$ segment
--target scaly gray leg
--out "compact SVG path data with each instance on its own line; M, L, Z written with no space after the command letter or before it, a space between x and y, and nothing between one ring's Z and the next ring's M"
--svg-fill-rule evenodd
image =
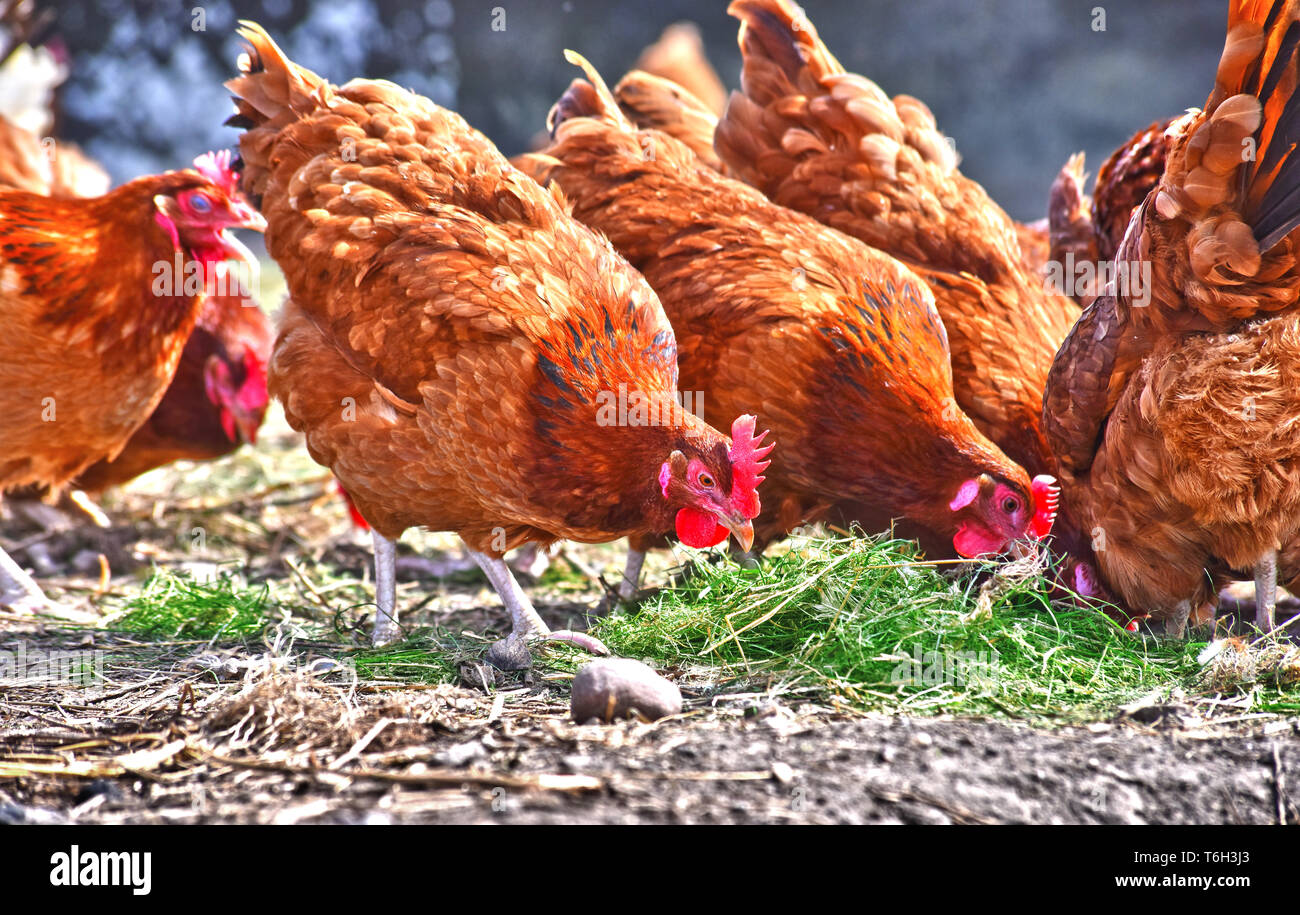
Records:
M396 542L388 539L372 528L372 538L375 557L375 586L377 610L372 635L372 645L381 646L397 640L401 636L396 621L397 614L395 604Z
M631 600L635 595L639 587L639 583L646 555L645 551L639 551L629 547L629 550L622 579L618 588L618 596L624 600Z
M1184 600L1177 605L1173 614L1164 621L1165 631L1168 636L1175 638L1184 638L1186 627L1191 610L1191 604L1190 600Z
M1255 623L1261 632L1270 632L1274 627L1274 614L1276 606L1277 580L1277 553L1273 549L1259 559L1254 568L1256 594L1255 595L1256 609Z
M523 669L531 665L531 658L527 650L527 642L534 640L553 640L568 641L595 654L604 655L610 652L599 640L586 634L567 631L551 631L538 614L503 560L489 555L470 550L470 554L477 562L500 597L512 619L512 631L507 638L493 645L488 653L488 659L496 666L505 670Z

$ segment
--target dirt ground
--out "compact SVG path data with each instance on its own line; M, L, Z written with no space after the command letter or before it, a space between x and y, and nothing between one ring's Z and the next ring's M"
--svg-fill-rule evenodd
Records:
M22 709L1 700L7 736L0 776L28 769L21 777L0 778L0 822L17 823L1079 823L1136 824L1295 823L1300 816L1295 786L1300 783L1300 738L1293 723L1219 725L1184 720L1178 705L1149 707L1111 722L1052 730L985 721L854 717L748 697L692 701L685 715L653 724L577 725L567 720L567 704L548 687L525 687L499 700L464 688L357 689L288 676L194 700L170 682L133 691L135 712L89 728L77 726L87 710L64 705L69 722L21 720Z
M307 463L269 475L255 454L222 469L151 480L105 503L114 525L106 530L79 525L50 534L11 506L0 535L25 564L38 566L69 608L63 620L0 618L0 652L103 651L104 668L93 689L0 676L0 823L1289 823L1300 821L1300 721L1246 712L1240 700L1136 703L1103 723L1047 728L999 721L865 716L734 685L701 686L688 672L667 671L687 697L685 714L652 724L578 725L568 719L566 676L541 662L530 674L483 689L478 634L505 626L504 612L482 581L446 579L447 542L417 538L401 564L399 606L428 601L405 621L456 627L471 639L458 685L424 685L359 678L339 659L364 639L368 549L316 468ZM239 559L249 580L293 584L309 619L276 625L260 644L146 640L102 629L102 615L137 591L149 564L201 568ZM531 586L540 610L553 626L582 626L600 590ZM617 547L580 552L581 562L608 575L620 557ZM330 637L305 635L304 622L337 627Z

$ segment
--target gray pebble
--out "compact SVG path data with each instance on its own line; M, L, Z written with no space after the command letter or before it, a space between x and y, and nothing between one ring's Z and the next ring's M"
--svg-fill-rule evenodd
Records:
M573 719L580 722L596 719L607 722L637 714L650 720L680 713L682 709L682 696L676 685L661 677L640 661L623 658L605 658L592 661L579 670L572 683L571 708Z

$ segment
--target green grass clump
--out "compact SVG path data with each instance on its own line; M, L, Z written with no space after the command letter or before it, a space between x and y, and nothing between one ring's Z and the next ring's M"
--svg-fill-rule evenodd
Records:
M159 638L182 639L206 639L246 637L260 632L267 624L268 588L264 585L253 589L243 586L236 575L223 570L211 581L196 581L188 573L156 568L145 583L139 595L127 603L121 614L110 622L109 628Z
M422 630L390 646L362 649L351 655L358 677L364 680L389 680L430 684L459 682L459 661L476 654L481 657L484 647L480 644L468 650L446 632L431 630Z
M858 709L910 714L943 713L1077 720L1113 714L1116 706L1157 690L1189 686L1202 670L1196 659L1203 642L1144 639L1130 634L1097 610L1053 606L1041 575L999 579L981 597L981 576L966 574L954 579L934 564L917 563L915 543L879 537L797 541L791 552L765 560L761 568L748 570L731 563L699 564L692 575L633 614L606 618L593 631L618 653L690 670L732 689L737 681L763 688L817 694Z

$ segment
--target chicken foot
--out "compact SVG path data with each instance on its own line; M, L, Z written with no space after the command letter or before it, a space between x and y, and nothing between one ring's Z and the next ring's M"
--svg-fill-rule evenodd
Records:
M25 612L46 609L50 606L50 602L33 579L0 547L0 606L6 606L20 612Z
M1271 550L1258 560L1254 568L1255 586L1255 625L1262 632L1270 632L1274 627L1274 615L1276 607L1277 583L1277 550Z
M552 631L540 617L503 559L469 549L471 556L475 559L502 600L512 619L512 630L508 637L492 645L487 656L492 664L502 670L519 670L531 666L531 657L528 652L527 643L534 640L568 641L594 654L605 655L610 652L600 641L586 634L569 631Z

